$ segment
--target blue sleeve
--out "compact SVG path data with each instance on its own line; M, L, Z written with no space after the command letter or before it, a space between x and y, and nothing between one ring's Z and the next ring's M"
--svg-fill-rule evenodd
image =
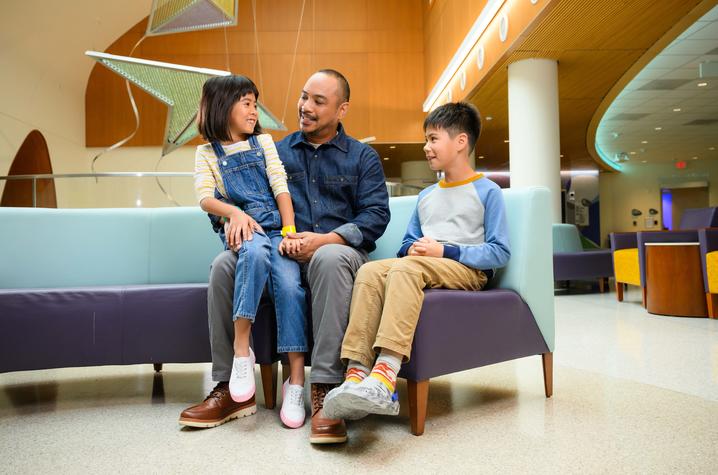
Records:
M333 230L348 242L351 246L371 251L376 247L375 242L385 231L390 218L389 199L385 176L377 153L369 147L362 151L360 174L358 181L355 208L357 213L354 219Z
M417 206L414 211L408 225L407 230L403 239L401 247L397 253L397 257L403 257L407 255L408 250L414 242L415 242L423 236L418 215L418 203L421 198L421 195L417 200Z
M458 246L458 261L469 267L482 270L495 269L505 266L510 257L510 250L503 195L500 188L496 186L489 189L482 199L485 208L484 217L484 232L485 242L478 245L464 245ZM447 249L451 246L445 246L444 257L453 258L451 254L456 255L456 251L450 251L447 255Z

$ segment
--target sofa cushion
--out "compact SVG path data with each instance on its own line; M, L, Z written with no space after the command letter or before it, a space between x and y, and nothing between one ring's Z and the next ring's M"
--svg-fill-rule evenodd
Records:
M132 209L81 209L3 208L0 220L0 288L40 288L143 284L148 282L150 210Z

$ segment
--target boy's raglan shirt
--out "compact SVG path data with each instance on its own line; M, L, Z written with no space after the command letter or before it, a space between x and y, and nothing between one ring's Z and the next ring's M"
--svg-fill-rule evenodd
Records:
M500 187L480 173L474 177L461 182L449 183L442 181L425 189L419 194L416 207L410 221L398 255L402 257L406 255L410 246L424 236L432 238L445 245L443 257L455 260L469 267L486 271L502 267L508 262L510 252L503 197Z

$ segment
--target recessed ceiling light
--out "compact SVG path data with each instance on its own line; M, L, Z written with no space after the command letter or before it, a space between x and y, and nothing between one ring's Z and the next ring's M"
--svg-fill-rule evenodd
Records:
M655 127L654 130L658 131L662 130L662 127L658 126L660 127Z
M709 150L713 151L714 149L715 151L715 147L711 146L713 147L709 147Z
M642 163L647 163L647 161L645 160L643 160Z
M484 157L485 156L481 155L477 158L482 159L484 159Z
M509 143L509 140L507 139L503 141L505 142L503 143Z
M631 151L630 153L631 155L635 155L637 153L635 151Z
M383 160L387 161L387 160L391 159L388 157L384 157Z
M695 156L691 158L693 159L691 160L698 160L699 157Z
M396 149L396 146L394 145L392 145L388 148L392 149Z
M560 158L564 158L564 155L562 154L560 154Z
M680 112L681 110L681 108L674 108L673 111L676 112Z
M699 87L703 87L707 86L708 83L706 82L701 82L696 85Z
M493 117L492 116L488 116L487 115L486 120L489 121L493 120Z
M640 142L643 144L647 144L649 142L645 140L644 140Z

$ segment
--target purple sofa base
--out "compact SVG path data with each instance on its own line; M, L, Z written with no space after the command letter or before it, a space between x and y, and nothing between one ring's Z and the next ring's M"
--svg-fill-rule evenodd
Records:
M173 284L162 285L89 287L72 289L32 289L0 290L0 372L103 365L121 365L145 363L183 363L211 361L207 314L207 284ZM253 340L271 343L256 345L257 364L270 364L277 360L274 311L267 299L262 302L253 330Z
M510 290L498 289L475 292L437 289L425 291L425 298L416 332L409 362L403 366L399 376L410 380L419 381L439 376L528 356L550 352L530 310L518 294Z
M581 280L590 280L614 276L613 267L612 253L610 249L602 249L577 252L558 252L553 254L554 281Z

